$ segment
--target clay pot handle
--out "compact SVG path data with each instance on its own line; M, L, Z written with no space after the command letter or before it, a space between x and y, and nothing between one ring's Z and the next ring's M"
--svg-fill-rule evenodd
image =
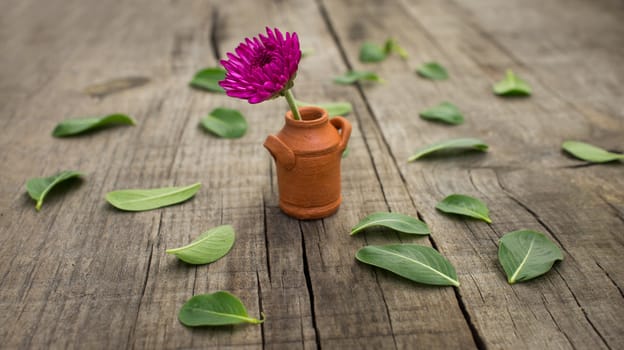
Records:
M264 147L267 148L276 161L278 163L284 166L288 170L292 169L295 165L295 155L293 151L277 137L273 135L269 135L264 143Z
M341 151L345 149L351 134L352 128L351 123L343 117L338 116L331 119L330 118L330 122L336 129L340 130L341 137L341 141L339 145L339 148Z

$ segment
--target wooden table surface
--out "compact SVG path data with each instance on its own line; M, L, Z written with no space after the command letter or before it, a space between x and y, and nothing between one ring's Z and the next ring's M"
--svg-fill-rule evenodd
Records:
M2 348L83 349L237 348L417 349L440 348L624 349L624 163L589 165L564 154L559 146L566 139L582 140L616 151L624 151L624 2L613 0L454 0L315 1L5 0L0 5L0 162L0 343ZM347 101L353 103L351 151L342 163L344 201L338 213L324 220L298 221L280 213L273 161L262 145L266 136L280 130L287 107L283 98L254 106L222 95L193 90L187 84L196 70L214 65L244 37L258 34L268 25L299 33L303 47L315 52L302 59L294 90L299 99L312 102ZM457 267L460 288L423 286L357 262L353 256L362 245L412 242L435 247ZM542 231L563 249L565 260L544 276L531 282L509 285L497 259L498 239L505 233L524 228ZM176 314L191 295L227 290L240 297L252 315L267 314L264 325L193 329L180 325ZM183 204L140 213L120 212L107 204L103 195L115 189L186 185L196 182L204 185L195 198ZM189 266L164 251L187 243L203 232L220 224L232 224L238 239L229 255L210 265ZM417 238L395 233L370 232L351 237L348 231L362 218L375 211L393 211L420 217L432 228L431 237ZM136 118L138 126L113 128L76 138L52 138L51 131L61 119L101 115L124 112ZM216 139L198 128L199 119L218 106L240 109L249 121L249 131L242 139ZM490 152L405 162L414 149L436 141L459 137L478 137L490 144ZM490 207L493 224L444 215L433 209L436 203L451 192L481 197ZM84 181L66 185L49 196L39 213L25 191L25 180L67 169L84 171ZM360 64L358 48L366 40L381 43L392 36L409 52L409 60L394 56L379 64ZM453 128L419 119L418 112L445 99L456 103L466 115L465 124ZM529 98L503 99L492 94L491 87L510 67L532 85L535 93ZM340 87L331 78L349 69L374 69L386 83ZM421 63L435 60L449 68L450 81L434 82L420 78L413 72Z

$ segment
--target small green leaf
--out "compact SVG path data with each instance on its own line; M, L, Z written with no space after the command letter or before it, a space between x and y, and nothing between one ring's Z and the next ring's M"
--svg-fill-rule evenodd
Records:
M589 162L597 163L601 163L624 159L624 154L613 153L603 149L590 144L578 141L565 141L562 145L563 149L575 157Z
M223 108L216 108L207 116L201 119L201 124L204 128L206 130L218 136L225 138L240 138L245 134L248 126L247 122L242 114L238 110Z
M348 156L350 152L350 148L347 146L346 148L345 146L344 152L343 150L342 157L343 159L347 157Z
M370 42L366 42L360 47L359 58L360 62L370 63L383 61L386 57L386 53L383 48L376 44Z
M334 82L340 84L353 84L359 81L382 82L384 81L376 73L368 71L350 71L341 76L337 76L334 78Z
M196 73L190 83L192 87L213 92L225 93L225 90L217 83L220 81L225 80L226 70L220 67L215 67L213 68L206 68Z
M32 178L27 181L26 186L27 191L31 198L37 202L35 207L38 212L40 210L44 199L51 189L59 183L69 179L79 177L83 175L82 173L75 171L62 171L58 173L49 177L37 178Z
M384 46L384 50L387 55L394 52L398 54L402 59L406 60L408 57L408 55L405 49L398 45L397 41L392 38L388 38Z
M324 109L328 112L329 117L341 116L345 116L349 114L352 110L352 105L348 102L339 102L319 103L315 104L301 101L296 101L297 107L308 106L315 106Z
M135 121L129 116L122 114L112 114L102 117L94 117L70 119L65 120L59 123L52 132L52 135L56 137L63 137L76 135L84 132L111 125L116 124L135 125Z
M483 202L476 198L470 196L458 194L453 194L448 196L436 205L437 209L443 212L468 216L482 220L490 223L492 222L489 216L489 209Z
M180 322L184 325L189 327L204 326L215 326L232 325L244 323L260 324L264 322L264 314L262 319L250 318L242 302L235 296L225 291L219 291L214 293L198 295L194 296L185 303L180 310L178 317Z
M175 255L181 260L190 264L205 264L213 262L221 258L227 254L233 246L235 239L234 229L229 225L223 225L212 229L203 233L196 239L189 244L180 248L170 249L166 250L166 253Z
M172 187L152 189L130 189L113 191L106 194L106 199L110 204L119 209L129 211L144 211L154 209L179 203L185 201L194 196L201 187L201 183L197 183L184 187Z
M548 272L557 260L563 260L563 255L560 249L549 239L544 234L529 230L520 230L505 234L499 241L499 250L498 252L499 260L508 278L508 282L512 284L532 279Z
M450 124L458 125L463 123L464 118L457 106L449 102L445 101L420 113L421 118L429 120L438 121Z
M433 80L444 80L448 79L448 72L443 66L436 62L429 62L422 65L417 69L417 73L421 76Z
M531 95L532 91L531 87L524 81L514 74L512 70L509 68L506 72L506 77L501 81L493 85L493 90L495 94L503 96L527 96Z
M434 249L429 247L412 244L394 244L396 245L372 246L367 246L360 249L356 255L356 259L364 263L382 268L416 282L432 285L453 286L460 286L455 269L450 262Z
M351 229L351 235L355 234L369 227L381 226L389 228L393 230L410 234L425 235L429 234L430 231L426 223L410 216L398 213L384 212L377 212L369 215L363 219Z
M460 149L471 149L486 152L489 146L482 141L478 139L474 138L461 138L459 139L453 139L435 143L417 150L413 155L408 158L408 163L435 152Z

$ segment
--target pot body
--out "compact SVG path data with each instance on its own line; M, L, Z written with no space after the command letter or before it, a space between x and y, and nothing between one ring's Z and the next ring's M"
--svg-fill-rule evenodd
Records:
M326 111L317 107L303 107L299 109L302 120L293 119L291 111L287 112L285 118L285 125L277 135L269 135L264 144L275 160L278 180L280 208L287 214L299 219L316 219L329 216L336 212L342 200L341 191L341 173L340 169L342 154L346 146L351 133L351 123L342 117L335 117L330 120Z

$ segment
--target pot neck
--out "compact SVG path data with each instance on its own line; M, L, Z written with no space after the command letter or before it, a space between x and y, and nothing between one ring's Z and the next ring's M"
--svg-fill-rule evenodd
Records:
M296 120L293 118L292 111L288 111L285 116L285 121L286 125L293 127L300 128L312 128L319 127L327 123L329 119L327 111L321 108L312 106L300 107L299 110L302 120Z

